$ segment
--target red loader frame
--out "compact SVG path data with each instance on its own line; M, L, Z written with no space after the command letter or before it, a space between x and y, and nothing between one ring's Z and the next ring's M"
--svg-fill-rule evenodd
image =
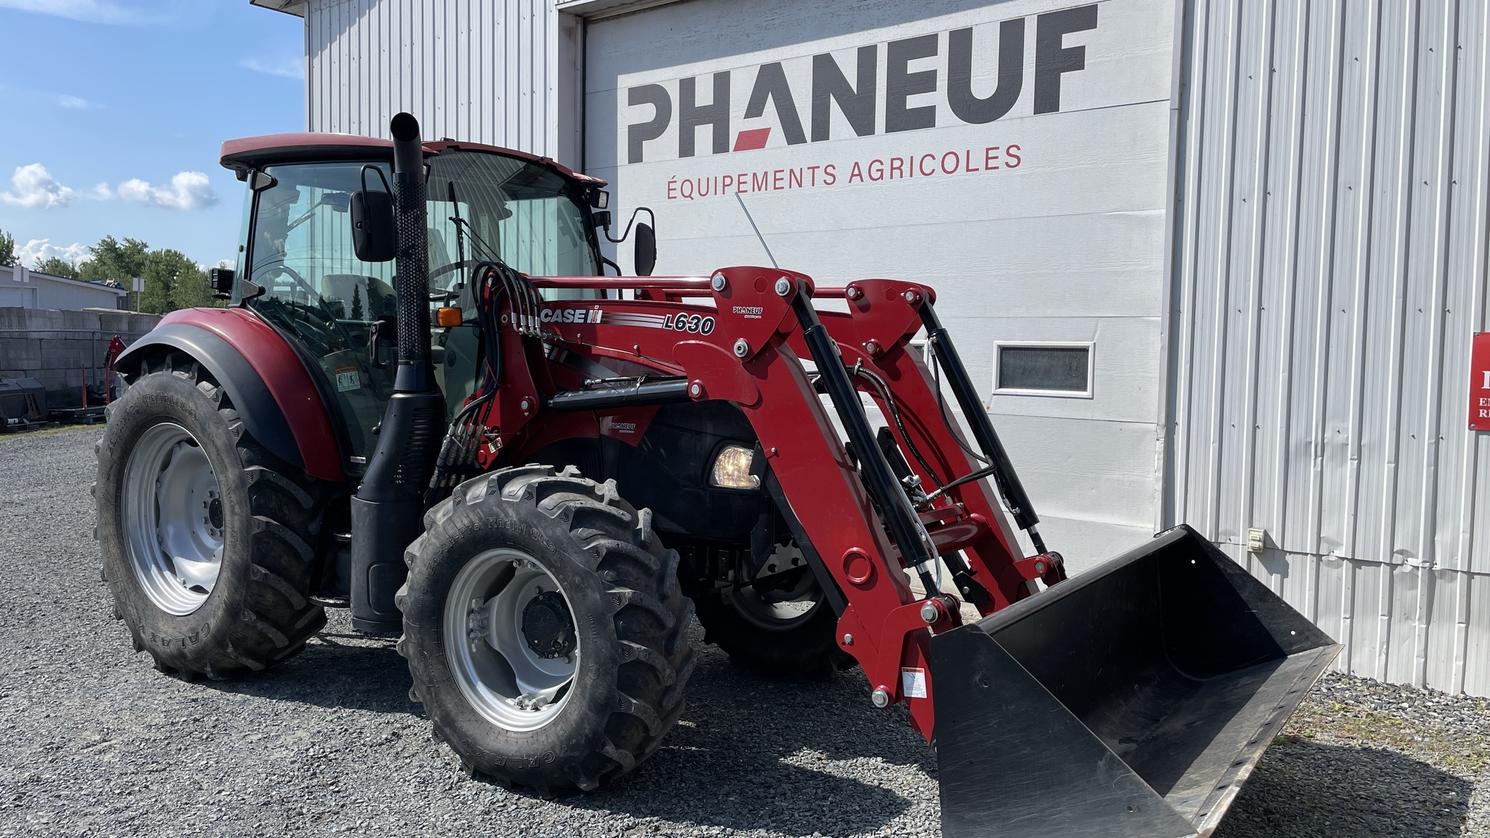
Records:
M935 729L927 645L929 636L962 625L957 597L937 593L935 560L945 560L958 591L985 616L1033 593L1035 579L1051 585L1066 578L1059 554L1045 552L1028 500L934 311L932 288L903 280L864 279L840 288L817 289L807 275L773 268L732 267L705 278L588 277L531 277L533 289L634 291L637 300L505 301L505 317L517 327L503 330L503 384L483 416L484 434L477 458L488 467L505 451L511 463L548 442L578 434L573 413L544 412L582 394L550 381L552 365L530 364L522 342L541 333L546 344L580 356L639 364L661 376L653 388L673 388L693 401L726 400L739 407L754 427L783 511L798 533L799 545L845 597L838 625L838 645L862 665L878 707L906 700L915 727L930 740ZM976 454L950 419L930 371L909 343L922 327L983 454ZM894 440L915 476L899 480L889 457L878 445L860 400L860 392L870 395L891 423ZM1025 559L995 495L982 477L993 477L1016 520L1030 535L1038 554ZM851 456L818 396L825 390L849 440ZM813 298L846 299L849 312L816 311ZM918 600L902 571L915 570L928 594ZM917 486L946 487L927 498ZM713 306L682 302L707 296ZM816 378L803 366L813 361Z

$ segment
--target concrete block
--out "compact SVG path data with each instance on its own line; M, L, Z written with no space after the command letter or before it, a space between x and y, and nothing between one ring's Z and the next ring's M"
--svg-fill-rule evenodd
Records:
M35 331L64 328L63 315L61 311L49 309L28 309L27 314L27 324L26 329Z
M59 312L61 316L63 329L93 331L100 329L98 314L89 311L73 310L64 310Z
M0 367L19 369L33 369L41 366L41 345L42 341L25 337L6 335L0 335Z
M123 312L99 314L100 328L111 335L118 334L127 340L144 334L152 330L161 318L157 315Z
M31 321L28 313L29 309L14 307L0 307L0 334L11 332L18 332L27 330Z
M44 369L69 369L90 368L95 365L93 348L95 341L88 339L67 338L40 341L41 347L40 367Z
M100 329L111 334L122 334L133 332L130 315L124 312L110 313L99 312L98 317Z

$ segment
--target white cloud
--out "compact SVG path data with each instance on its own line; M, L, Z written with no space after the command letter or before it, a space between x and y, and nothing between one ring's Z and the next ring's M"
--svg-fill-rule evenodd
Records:
M74 190L59 183L51 177L44 165L36 163L16 167L12 176L12 191L0 191L0 202L29 209L62 207L72 203L75 197Z
M155 186L144 180L136 178L127 180L119 184L114 193L122 200L165 207L180 210L192 210L216 204L217 197L205 172L183 171L173 176L169 185ZM95 195L103 194L95 187Z
M34 239L16 247L15 254L20 263L28 267L34 267L44 260L55 257L63 260L75 266L90 256L91 250L88 246L77 242L65 245L53 245L49 239Z
M240 66L255 72L285 78L304 79L304 59L299 57L289 57L272 59L253 57L240 60Z
M95 185L90 192L90 196L95 200L111 200L114 196L113 190L107 182L100 182Z
M65 109L82 110L86 110L95 106L87 99L81 97L68 94L59 94L56 99L57 105ZM0 4L4 1L0 0Z
M49 15L84 22L120 25L144 25L158 21L158 16L122 6L113 0L0 0L0 7L21 11Z

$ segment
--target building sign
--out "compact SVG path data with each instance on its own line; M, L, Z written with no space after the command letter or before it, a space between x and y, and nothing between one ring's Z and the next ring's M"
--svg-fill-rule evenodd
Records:
M943 189L942 183L967 177L992 186L1036 168L1061 181L1108 166L1144 167L1160 185L1165 180L1172 9L1139 0L1068 4L1033 0L902 21L866 20L863 35L832 35L832 26L819 41L797 28L787 42L773 49L751 49L755 41L779 38L719 20L720 38L713 59L688 61L683 53L703 59L709 51L693 44L679 49L679 64L656 59L642 72L617 72L615 146L591 159L614 159L619 170L613 179L628 204L679 205L740 196L801 195L861 186ZM1110 175L1098 174L1099 182L1061 184L1076 201L1109 190ZM920 191L897 209L914 209L933 192ZM600 62L624 64L619 55Z
M1032 113L1060 112L1063 75L1086 69L1086 47L1075 37L1098 27L1098 5L1092 4L999 21L996 38L974 39L974 26L918 35L854 48L845 68L832 51L763 63L742 71L720 70L702 77L690 76L667 83L638 84L625 89L625 106L633 116L626 128L627 163L761 149L776 131L786 146L835 139L834 108L846 122L837 133L860 137L933 128L949 124L981 125L1009 116L1025 87L1027 27L1033 29ZM994 77L992 90L974 91L975 67ZM743 80L748 96L745 111L738 118L731 105ZM933 174L937 166L907 166L908 176ZM706 142L697 141L702 128Z
M1490 332L1482 332L1474 336L1471 353L1470 410L1469 429L1479 431L1490 431Z

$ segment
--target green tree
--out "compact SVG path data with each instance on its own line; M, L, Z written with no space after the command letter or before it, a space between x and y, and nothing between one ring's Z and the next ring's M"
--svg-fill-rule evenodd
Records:
M16 265L16 259L14 251L15 244L13 236L0 229L0 267L11 267Z
M353 295L351 311L351 319L357 321L362 321L364 318L364 314L361 291L360 285L353 284Z
M132 289L132 278L144 276L150 253L148 243L128 237L121 242L110 235L103 237L92 249L92 257L78 266L79 278L95 281L115 279L122 287Z
M210 306L215 303L206 272L202 271L193 261L179 251L166 249L148 252L140 275L144 282L138 309L148 313L164 313L182 308Z
M37 264L33 269L38 272L58 276L75 279L79 278L79 272L75 266L63 259L56 257L48 257Z

